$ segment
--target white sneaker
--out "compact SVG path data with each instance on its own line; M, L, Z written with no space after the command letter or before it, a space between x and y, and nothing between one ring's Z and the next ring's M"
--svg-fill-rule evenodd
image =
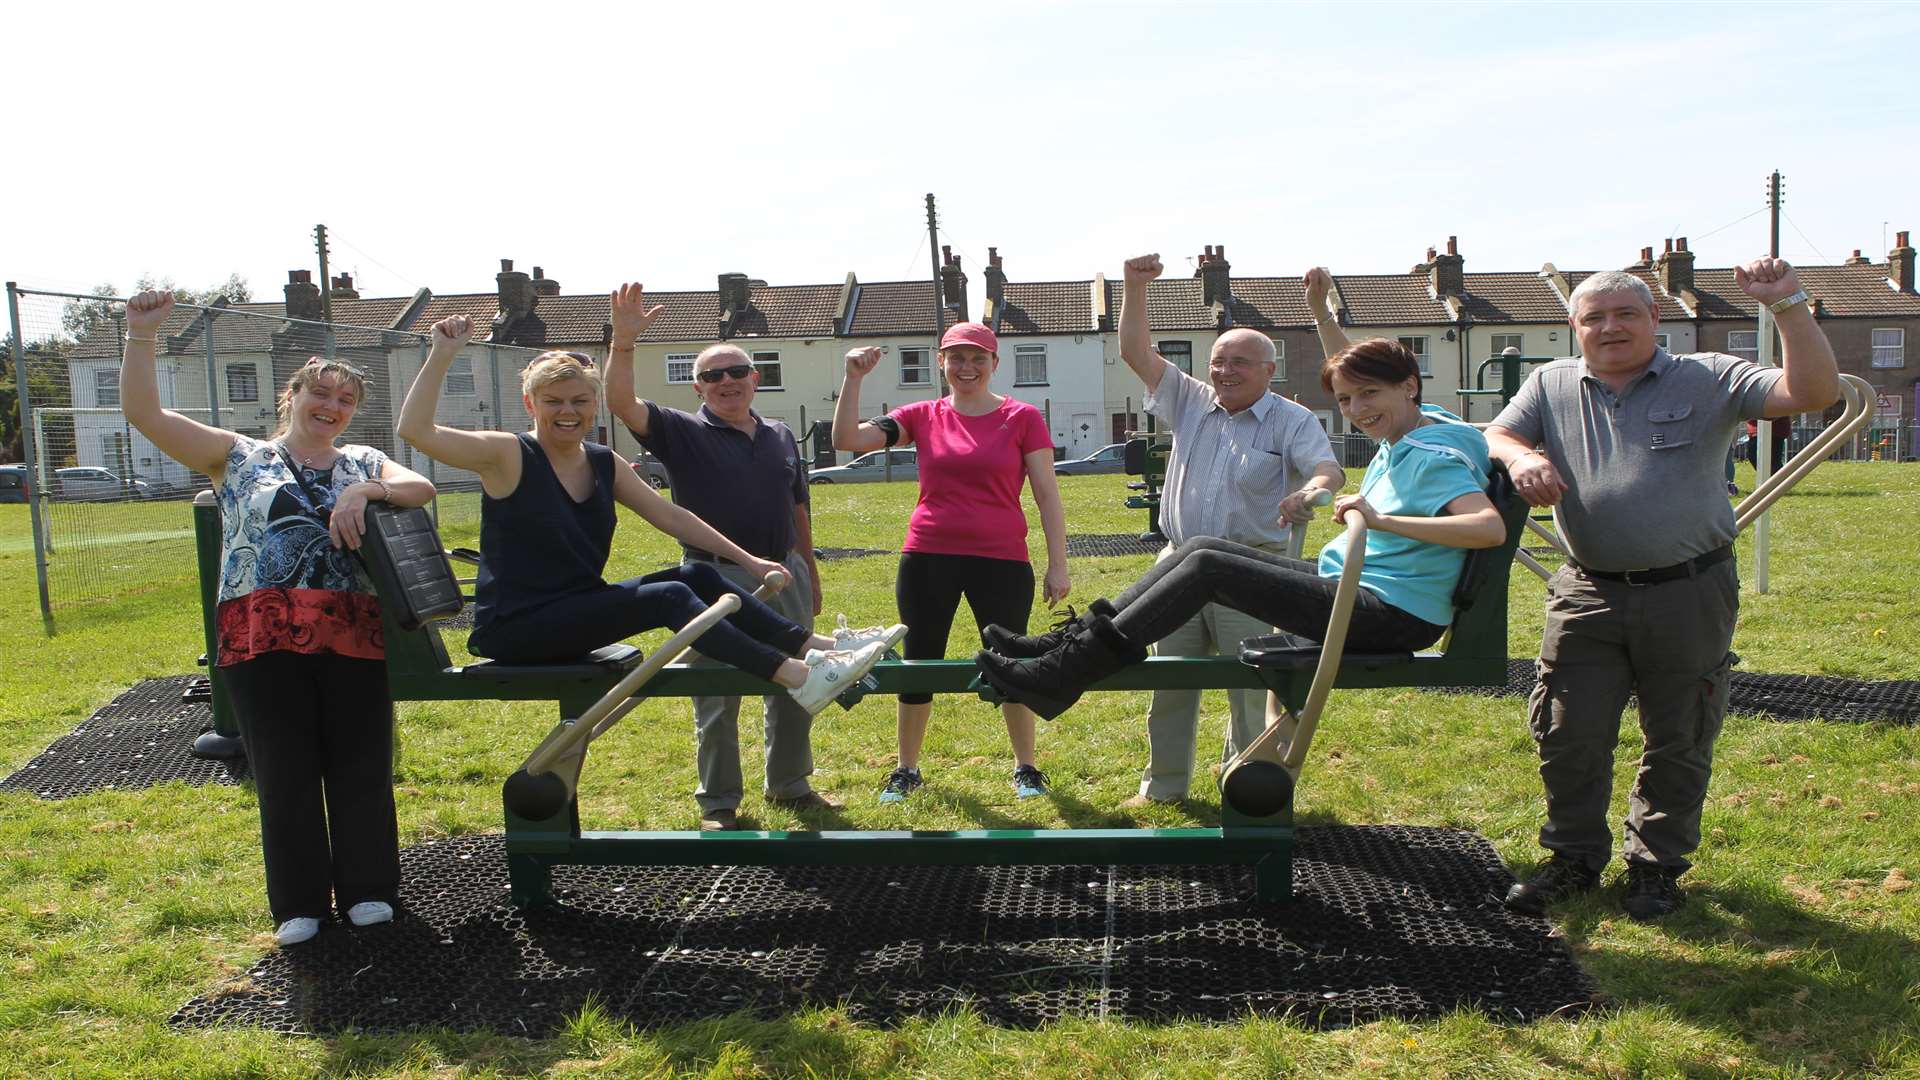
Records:
M850 651L809 651L805 661L810 667L809 676L802 687L789 690L789 695L811 715L815 715L834 699L852 687L884 656L886 645L884 641L875 641L859 649Z
M846 616L842 614L838 616L839 624L833 633L836 651L853 651L875 642L883 642L889 650L906 637L907 627L903 624L894 624L890 626L874 626L859 628L850 628L846 623Z
M277 945L284 947L304 943L314 938L320 930L320 920L313 917L297 917L285 921L277 929L275 934Z
M357 927L362 927L391 922L394 915L393 907L386 902L376 901L365 901L353 905L347 912L348 922Z

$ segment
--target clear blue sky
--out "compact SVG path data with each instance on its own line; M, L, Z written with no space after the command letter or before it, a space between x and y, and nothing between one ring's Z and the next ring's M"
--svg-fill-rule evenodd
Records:
M1642 246L1685 234L1705 265L1724 265L1765 252L1764 176L1776 166L1788 175L1783 253L1799 262L1839 261L1855 246L1882 258L1894 230L1920 228L1920 162L1912 48L1920 39L1920 7L1870 4L1349 5L1058 3L632 5L616 13L568 4L474 4L443 20L400 5L31 5L9 13L8 199L0 216L0 277L76 290L151 273L201 287L240 271L261 298L277 297L287 269L312 266L311 225L331 226L336 269L354 271L366 295L490 290L499 257L542 266L570 292L601 291L629 278L659 289L712 288L716 272L738 270L779 284L917 278L928 272L922 196L939 195L944 240L965 256L976 294L986 247L998 245L1014 280L1085 278L1141 251L1161 251L1176 272L1205 244L1224 243L1237 274L1293 274L1319 262L1345 273L1402 271L1454 233L1471 271L1624 266Z

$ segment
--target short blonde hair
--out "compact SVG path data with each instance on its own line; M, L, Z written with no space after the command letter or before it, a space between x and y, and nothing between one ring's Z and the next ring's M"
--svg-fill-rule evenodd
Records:
M276 400L278 425L274 438L278 438L290 430L292 415L292 401L299 391L317 385L323 376L332 376L338 385L351 387L355 395L355 410L364 405L368 396L368 381L366 373L358 367L342 360L312 355L306 362L291 375Z
M530 397L546 386L571 379L581 379L590 383L597 398L601 391L601 374L593 358L583 353L561 350L542 352L532 360L524 370L521 377L523 394Z

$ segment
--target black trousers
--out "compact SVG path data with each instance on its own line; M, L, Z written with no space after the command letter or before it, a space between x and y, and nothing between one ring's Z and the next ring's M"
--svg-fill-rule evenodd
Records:
M265 654L221 669L234 703L257 791L269 906L276 924L297 917L326 918L336 902L341 912L362 901L394 901L400 882L393 780L394 713L383 662L325 654L279 652Z
M1034 578L1030 562L956 554L902 552L896 578L896 601L901 621L909 628L901 650L907 660L939 659L945 656L953 620L961 600L964 596L980 628L994 623L1023 635L1028 627L1034 595ZM932 701L932 694L900 694L900 703L921 704Z

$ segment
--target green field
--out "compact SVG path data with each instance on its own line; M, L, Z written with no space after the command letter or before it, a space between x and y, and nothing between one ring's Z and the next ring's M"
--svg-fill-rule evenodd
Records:
M1468 1013L1429 1023L1384 1022L1329 1033L1262 1019L1234 1025L1068 1022L1034 1031L998 1029L963 1011L881 1028L828 1008L766 1021L742 1018L640 1032L588 1010L560 1037L540 1041L428 1031L402 1036L285 1037L250 1030L174 1031L164 1021L182 1003L237 977L270 947L251 789L175 786L50 802L0 795L0 1077L581 1076L1266 1077L1270 1076L1920 1076L1920 871L1920 729L1901 725L1777 721L1736 714L1725 727L1688 907L1662 924L1643 927L1619 915L1615 888L1557 911L1555 921L1614 1006L1590 1015L1514 1027ZM92 508L87 536L129 536L68 567L83 598L58 610L58 635L41 634L26 507L0 505L0 773L11 772L137 680L189 672L202 647L185 503ZM1920 597L1911 582L1920 518L1920 470L1904 465L1828 464L1776 509L1770 593L1753 592L1751 543L1742 542L1743 620L1734 645L1747 671L1911 680L1920 651ZM1217 824L1217 796L1129 816L1112 808L1133 792L1146 753L1144 693L1096 694L1041 732L1040 762L1063 798L1015 802L1006 780L1011 761L997 715L972 701L938 704L924 757L930 785L908 803L882 807L871 798L892 765L893 709L884 699L825 716L815 731L819 788L844 799L857 828ZM1375 690L1336 694L1308 764L1299 799L1303 822L1447 825L1483 833L1518 870L1532 866L1541 797L1519 700ZM403 843L499 828L499 784L552 722L547 705L404 704L397 778ZM589 827L692 828L691 718L680 701L643 704L593 751L581 803ZM913 496L909 484L818 488L815 518L820 546L897 550ZM827 562L827 608L861 624L892 618L893 557ZM1074 533L1136 533L1143 515L1121 508L1122 477L1062 479ZM627 517L609 576L643 572L672 562L676 547ZM1074 600L1112 594L1148 565L1146 556L1075 560ZM1519 569L1513 578L1511 653L1533 654L1543 586ZM473 544L475 512L456 495L446 508L448 544ZM769 829L801 824L750 794L741 815ZM1628 722L1615 789L1622 805L1638 740ZM1216 739L1226 704L1211 696L1202 743ZM757 724L742 723L743 756L757 759ZM953 640L973 640L964 608ZM1309 543L1332 535L1323 519Z

